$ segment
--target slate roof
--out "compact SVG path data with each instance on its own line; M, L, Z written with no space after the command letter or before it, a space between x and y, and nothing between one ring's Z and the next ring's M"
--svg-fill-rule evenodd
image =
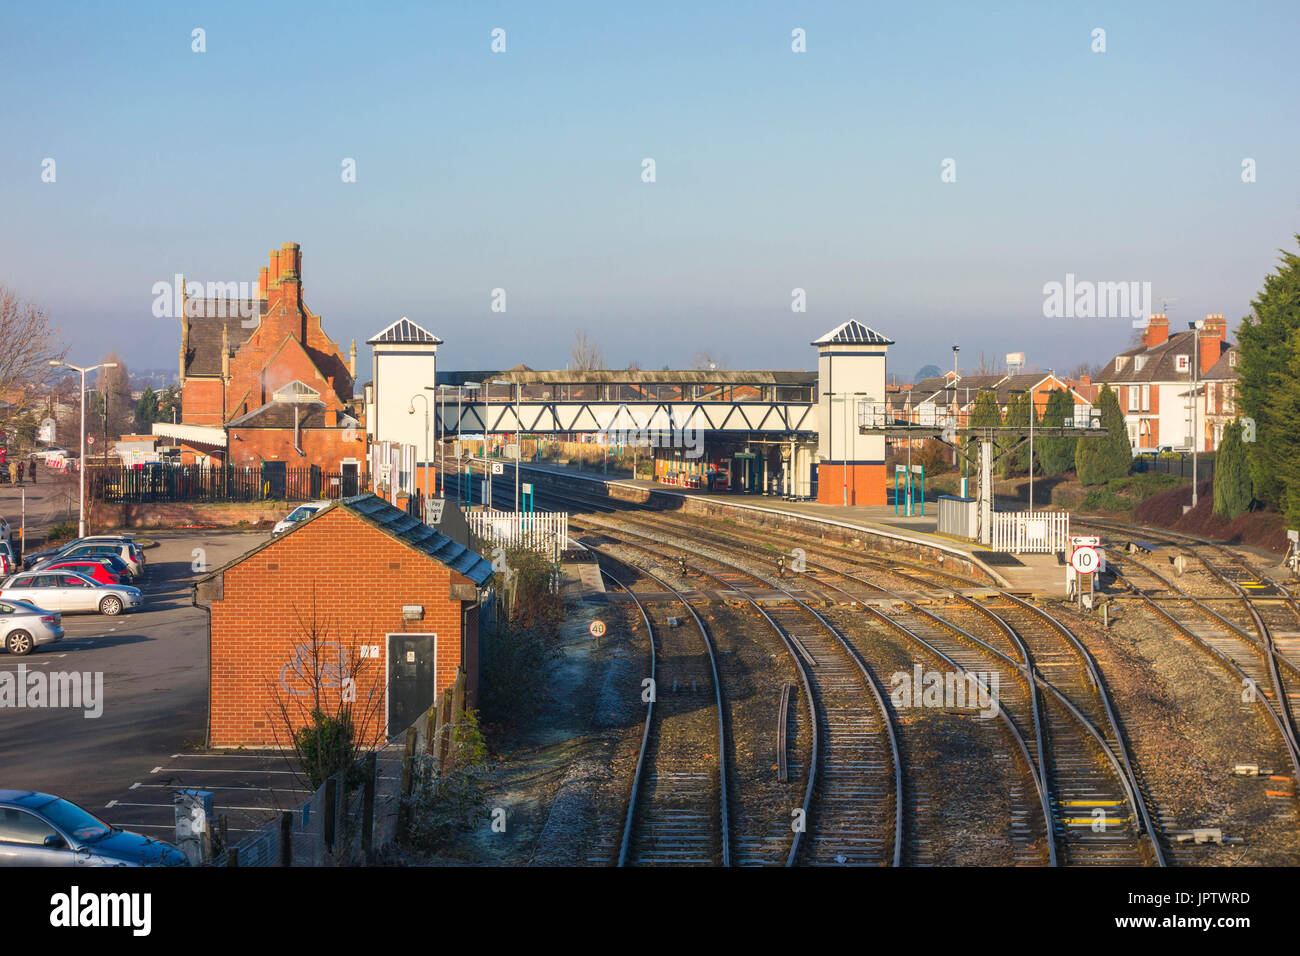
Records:
M293 429L295 425L295 409L299 410L297 422L299 428L324 428L326 406L318 401L297 403L273 400L228 422L226 428L245 427L256 427ZM345 427L340 416L340 427Z
M481 586L491 578L493 571L492 564L478 554L434 528L424 523L373 494L368 493L340 500L339 505L387 534L432 557Z
M441 345L444 341L408 318L404 317L367 340L367 344L378 344L407 343Z
M1232 345L1222 354L1218 360L1202 377L1202 381L1236 381L1238 377L1238 366L1233 364L1233 361L1240 362L1238 345Z
M1191 331L1175 333L1164 343L1151 347L1140 346L1117 354L1095 378L1096 381L1114 384L1163 382L1177 382L1190 380L1190 363L1188 370L1178 371L1177 366L1177 355L1191 356L1195 350L1195 333ZM1115 370L1115 358L1126 357L1122 370ZM1138 357L1146 359L1141 369L1136 368Z
M812 342L812 345L846 344L851 345L892 345L894 341L855 320L851 319Z
M223 327L227 330L229 347L232 352L252 335L266 312L266 300L258 300L256 312L259 320L245 327L244 323L252 321L243 317L252 311L252 300L204 299L187 299L187 311L192 308L197 314L186 318L188 325L188 348L185 361L185 375L219 375L221 371L221 344Z

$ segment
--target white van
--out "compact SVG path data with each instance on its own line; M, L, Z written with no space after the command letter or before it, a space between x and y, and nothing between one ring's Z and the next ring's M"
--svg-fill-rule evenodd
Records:
M272 537L285 533L295 527L297 523L307 519L330 505L332 501L323 501L311 502L301 505L274 526L271 533Z

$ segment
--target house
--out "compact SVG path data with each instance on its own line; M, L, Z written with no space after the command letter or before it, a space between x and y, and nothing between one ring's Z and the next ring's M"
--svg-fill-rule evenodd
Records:
M347 358L323 330L320 316L310 311L303 301L300 246L289 242L270 253L270 265L260 269L255 298L181 296L179 370L182 393L182 420L178 423L155 423L153 433L170 437L180 444L182 464L260 465L273 488L282 482L286 468L314 466L324 472L360 477L366 457L366 436L360 421L361 405L353 399L356 355L355 341ZM239 284L226 282L220 292Z
M1139 345L1115 356L1095 379L1116 391L1134 453L1155 451L1166 447L1186 451L1192 450L1194 434L1197 451L1214 451L1221 437L1223 425L1235 415L1236 352L1226 341L1226 322L1221 314L1207 316L1199 333L1192 330L1171 334L1167 314L1152 314ZM1193 382L1197 393L1194 429L1193 426Z
M1017 395L1032 394L1038 420L1042 418L1053 391L1065 390L1073 401L1075 419L1088 419L1093 401L1067 381L1052 373L1034 372L997 375L960 376L950 372L944 376L918 381L911 392L920 421L929 415L950 416L955 401L960 422L967 422L981 391L993 391L1000 411L1004 416L1008 406Z
M467 703L472 706L477 692L479 597L494 572L489 562L460 542L369 493L342 499L196 582L194 602L210 614L210 747L284 746L318 703L329 715L349 696L357 735L372 744L402 733L454 680L458 667L466 671Z

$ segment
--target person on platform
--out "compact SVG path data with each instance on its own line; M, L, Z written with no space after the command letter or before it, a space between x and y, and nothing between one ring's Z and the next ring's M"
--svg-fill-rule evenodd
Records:
M36 484L36 473L37 459L33 456L29 461L28 468L32 484Z

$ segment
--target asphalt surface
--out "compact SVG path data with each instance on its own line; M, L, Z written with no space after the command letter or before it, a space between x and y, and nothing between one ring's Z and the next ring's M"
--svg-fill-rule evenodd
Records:
M232 829L266 816L252 810L290 804L292 793L276 794L275 789L298 787L279 755L202 753L207 717L208 619L205 611L191 604L191 584L200 574L195 565L211 570L265 541L265 533L214 532L149 533L159 544L146 550L145 603L141 609L114 617L91 614L64 614L65 640L18 659L0 651L0 670L102 673L102 715L87 718L85 708L0 708L0 788L35 789L66 797L115 825L165 838L172 827L171 791L181 787L215 790L218 810L249 807L230 814ZM44 518L62 520L55 509ZM5 499L13 489L4 485Z

